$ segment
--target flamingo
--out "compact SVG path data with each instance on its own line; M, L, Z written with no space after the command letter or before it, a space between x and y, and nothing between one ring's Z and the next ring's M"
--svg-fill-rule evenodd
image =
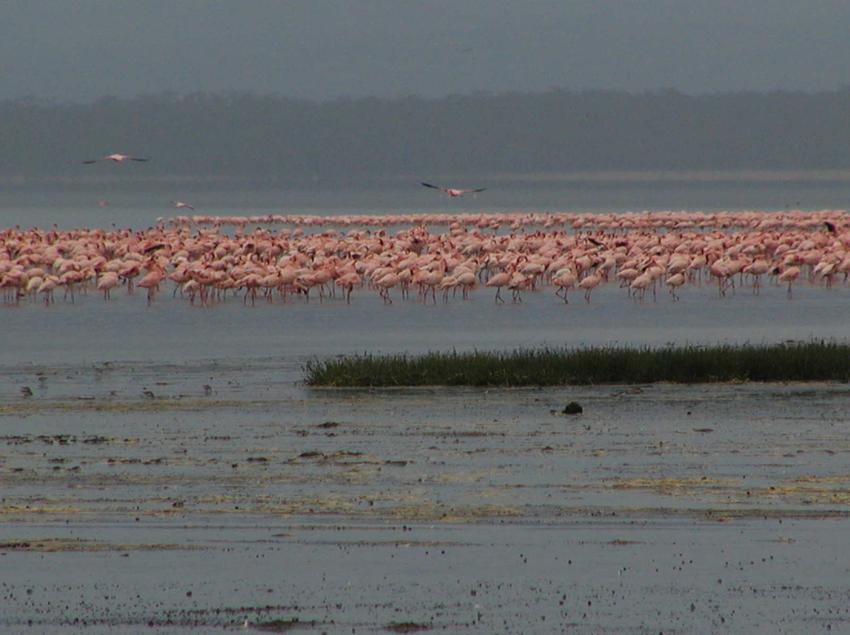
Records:
M769 272L770 268L770 264L764 259L758 259L743 268L743 273L747 273L751 275L753 279L753 293L758 295L761 285L760 276Z
M512 290L512 299L513 303L521 303L522 301L521 292L531 286L531 279L519 272L516 272L512 275L507 287Z
M593 274L584 278L579 282L578 286L585 291L585 298L587 303L590 303L590 297L593 289L602 282L601 275Z
M470 271L462 271L457 276L457 283L462 287L462 299L469 299L469 291L475 286L476 278L474 273Z
M634 298L638 300L642 303L647 289L652 283L652 278L647 271L646 271L633 279L629 286L630 290L633 294Z
M557 287L556 294L560 298L563 291L563 299L566 304L568 304L568 291L575 286L577 279L574 273L568 269L562 269L555 274L552 279L552 284Z
M36 292L44 294L44 298L45 306L53 302L53 292L60 282L56 276L47 276L38 287Z
M461 197L466 194L483 192L487 189L485 188L467 189L451 188L439 186L424 182L420 183L426 187L439 190L447 194L451 197Z
M105 301L110 298L110 290L118 286L119 282L118 274L114 272L108 272L103 274L97 284L97 289L103 292Z
M362 283L360 275L355 272L348 272L350 273L344 274L335 280L335 284L345 290L346 303L350 305L350 297L354 286Z
M787 296L790 300L792 296L792 284L800 275L800 268L792 265L782 272L778 277L778 281L782 283L786 282L788 283L787 292Z
M115 154L108 155L97 159L81 161L84 164L92 164L104 161L110 161L118 163L129 161L144 162L149 160L148 158L132 157L132 156L115 153Z
M667 278L665 284L669 287L669 291L674 301L678 301L679 297L676 293L676 289L683 285L685 281L685 277L683 273L679 272Z
M392 304L392 300L389 296L389 289L395 286L399 283L399 278L397 274L393 273L387 273L377 281L374 283L380 289L379 294L383 299L385 304Z
M432 271L426 271L421 279L421 283L424 290L423 303L427 304L428 291L430 290L434 304L436 304L436 299L435 294L436 288L442 281L444 277L444 273L439 269Z
M193 210L195 209L191 204L180 201L172 201L174 208L179 209L186 209Z
M495 287L497 290L494 301L497 303L504 302L500 295L501 288L508 285L511 280L511 274L507 272L504 272L493 275L485 284L486 287Z
M0 231L0 285L5 303L33 295L52 304L54 288L62 284L69 294L97 287L106 299L124 281L129 291L142 273L151 302L158 278L165 275L184 291L190 303L199 296L202 304L226 297L227 290L246 289L245 303L261 289L269 299L274 288L283 295L293 289L305 293L317 286L322 300L327 285L343 289L348 303L352 289L369 280L388 302L392 286L398 286L404 299L408 284L418 284L423 301L439 287L445 293L471 289L479 279L497 289L495 303L501 303L500 287L510 288L519 304L522 291L548 285L566 302L567 289L579 287L588 301L595 286L621 283L638 301L650 287L654 294L666 271L666 284L675 302L680 288L709 270L719 279L721 296L736 276L752 275L756 294L760 285L759 277L768 272L792 290L792 283L830 281L839 274L850 272L850 223L847 211L763 214L755 212L607 214L525 213L463 215L433 213L323 217L318 215L180 216L142 231L94 229L48 230L11 228ZM493 226L512 229L509 235L489 234ZM263 225L289 224L277 233ZM823 229L827 221L836 227L835 233ZM430 231L428 226L443 226L443 231Z
M157 290L159 284L163 279L165 277L163 272L157 269L155 269L148 272L137 284L138 287L147 289L147 304L150 305L153 299L155 290Z

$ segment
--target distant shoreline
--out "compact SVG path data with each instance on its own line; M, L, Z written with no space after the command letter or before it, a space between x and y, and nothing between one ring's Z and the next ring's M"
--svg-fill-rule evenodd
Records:
M850 183L850 169L790 170L773 170L744 169L740 170L661 170L583 171L551 173L496 173L436 175L435 180L471 181L488 183L523 184L649 184L655 183L708 184L796 183L805 184L836 183ZM421 176L412 174L400 176L383 176L367 175L350 178L266 178L220 175L85 175L26 176L22 175L0 175L0 185L11 187L46 186L89 186L108 184L160 184L235 185L283 185L300 188L321 187L330 184L354 184L367 187L399 185L407 183L417 184Z

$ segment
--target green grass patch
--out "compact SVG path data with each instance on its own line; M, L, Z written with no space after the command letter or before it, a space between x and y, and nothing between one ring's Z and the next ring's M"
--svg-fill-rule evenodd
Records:
M419 355L358 355L308 362L304 368L306 385L335 387L452 386L536 386L651 383L658 382L689 383L795 381L850 381L850 345L822 341L771 345L736 345L645 347L595 347L575 349L545 349L504 352L430 353Z

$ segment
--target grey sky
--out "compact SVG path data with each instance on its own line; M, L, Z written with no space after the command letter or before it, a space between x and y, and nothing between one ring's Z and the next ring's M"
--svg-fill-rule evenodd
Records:
M695 93L751 89L833 89L850 85L850 3L846 0L584 0L231 0L4 0L0 6L0 99L28 95L86 102L104 95L129 96L154 93L238 90L319 99L340 96L419 94L429 96L484 91L608 88L637 91L670 88Z

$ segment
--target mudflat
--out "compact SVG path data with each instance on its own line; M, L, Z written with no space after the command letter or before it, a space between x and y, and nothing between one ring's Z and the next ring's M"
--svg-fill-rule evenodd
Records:
M614 386L534 389L311 389L300 385L297 363L220 361L182 364L126 363L5 367L0 412L0 631L49 633L224 632L540 632L811 632L849 629L846 535L850 525L850 388L843 383ZM570 400L583 406L578 416L561 413Z

